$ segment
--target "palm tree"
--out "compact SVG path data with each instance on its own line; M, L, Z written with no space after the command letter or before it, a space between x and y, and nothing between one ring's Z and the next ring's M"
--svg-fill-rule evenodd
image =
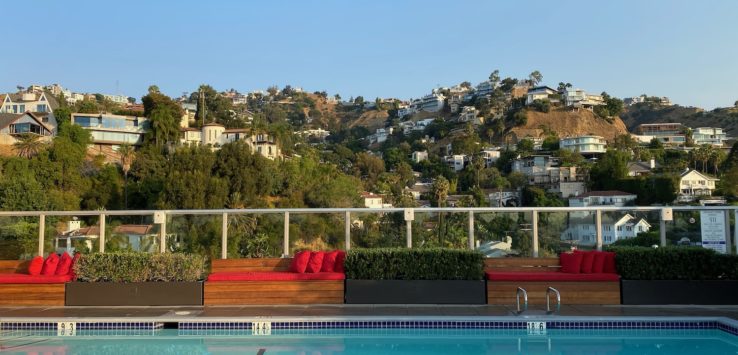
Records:
M446 178L442 176L438 176L434 182L432 186L432 192L438 207L444 207L446 203L447 198L450 187L450 183ZM442 238L443 212L439 212L438 229L437 227L438 232L439 242L442 246Z
M27 158L29 159L38 154L42 151L45 145L44 141L41 140L42 137L38 135L30 133L22 133L15 139L18 141L13 144L18 156Z
M135 153L132 146L128 144L123 144L119 147L118 151L120 162L120 164L124 174L124 208L128 209L127 208L127 180L128 172L130 171L131 165L135 156Z

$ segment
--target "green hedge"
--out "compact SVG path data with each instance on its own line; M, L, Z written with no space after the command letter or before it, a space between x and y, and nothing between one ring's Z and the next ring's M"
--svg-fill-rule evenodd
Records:
M150 254L144 253L131 253L122 252L118 253L93 254L83 255L75 265L74 269L78 281L87 282L162 282L185 281L196 281L202 279L205 263L204 257L199 255L179 253Z
M379 248L377 249L353 249L348 252L345 262L346 277L349 279L368 280L483 280L483 255L478 251L437 248L410 249L402 248Z
M725 279L738 280L738 256L718 254L711 250L699 247L661 247L657 248L639 247L612 247L608 250L616 252L616 262L618 272L623 279L636 280L710 280Z

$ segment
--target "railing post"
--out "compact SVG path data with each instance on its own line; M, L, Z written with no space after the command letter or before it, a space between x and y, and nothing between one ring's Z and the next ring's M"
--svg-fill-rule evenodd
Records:
M660 246L665 248L666 244L666 221L664 216L665 212L662 208L660 215Z
M290 250L289 245L289 231L290 217L290 213L288 212L284 212L283 239L283 254L285 257L289 255Z
M228 226L228 213L223 213L222 216L222 221L221 250L221 259L227 259L227 248Z
M603 244L602 225L602 211L598 209L599 210L596 210L595 218L596 230L596 249L601 252Z
M38 255L43 257L44 256L44 252L45 226L45 215L41 214L39 217L39 223L38 244Z
M730 211L728 210L724 210L725 236L726 246L725 251L726 249L726 254L730 254L731 253L732 245L731 239L730 222Z
M99 248L99 252L104 254L105 250L105 243L106 235L105 231L106 227L106 218L105 214L100 214L99 217Z
M468 246L470 250L474 250L475 248L474 224L475 223L474 218L474 212L470 210L468 217Z
M165 213L162 217L163 220L161 221L160 228L160 253L165 253L166 251L166 216Z
M344 217L345 221L345 249L346 251L350 250L351 242L351 226L350 213L349 211L345 211Z
M412 208L406 208L403 213L404 215L404 219L406 223L406 247L408 248L412 248L412 223L414 219L414 209Z
M532 252L532 256L536 258L539 257L539 253L538 218L538 211L534 210L532 213L532 246L533 250Z

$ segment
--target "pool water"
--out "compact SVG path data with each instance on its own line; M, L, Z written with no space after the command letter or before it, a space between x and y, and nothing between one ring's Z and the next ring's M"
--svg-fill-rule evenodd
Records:
M8 332L0 336L0 351L4 354L227 354L311 354L315 355L342 354L606 354L738 354L738 337L719 330L550 330L544 333L530 335L527 330L466 329L337 329L274 331L271 335L255 336L242 331L192 331L165 329L146 332L137 331L127 334L123 331L63 337L34 333Z

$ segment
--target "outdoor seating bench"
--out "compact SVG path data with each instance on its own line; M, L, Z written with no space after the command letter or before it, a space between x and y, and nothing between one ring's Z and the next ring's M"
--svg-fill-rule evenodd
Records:
M565 273L560 271L559 258L487 258L485 262L485 271L487 282L487 303L512 305L516 303L517 288L521 287L527 291L529 304L545 304L547 287L553 287L560 292L562 305L591 304L620 304L620 276L613 273Z
M204 284L204 305L245 305L268 304L344 304L344 273L331 272L309 273L293 273L288 271L292 258L248 258L246 259L218 259L212 261L211 273Z
M2 260L0 263L0 306L63 306L65 301L65 283L73 279L73 275L29 275L27 270L31 260Z

